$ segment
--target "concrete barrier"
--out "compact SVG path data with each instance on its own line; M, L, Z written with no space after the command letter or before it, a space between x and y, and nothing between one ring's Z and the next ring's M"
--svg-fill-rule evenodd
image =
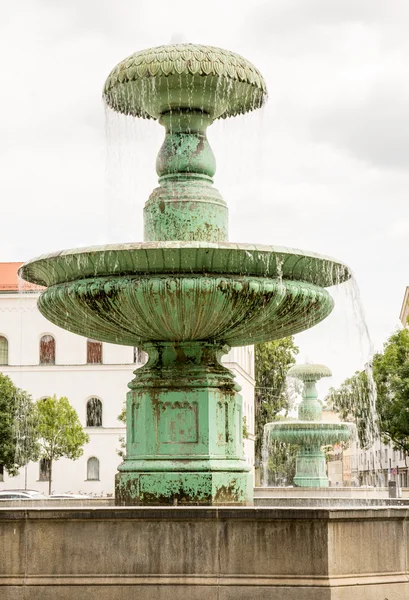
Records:
M286 509L259 507L229 508L225 507L149 508L90 507L86 508L0 508L0 600L173 600L184 598L194 600L404 600L409 598L408 555L408 510L404 508L354 509Z

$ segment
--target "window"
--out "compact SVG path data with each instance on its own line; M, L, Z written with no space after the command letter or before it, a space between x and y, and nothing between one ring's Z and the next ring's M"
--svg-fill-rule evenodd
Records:
M94 397L89 399L87 403L86 416L86 427L102 427L102 403L100 399Z
M44 335L40 340L40 364L55 364L55 340L53 336L49 335Z
M98 458L94 457L92 457L88 459L87 464L87 480L99 480L99 462Z
M0 336L0 365L8 365L8 341L4 336Z
M49 480L50 470L50 463L49 459L44 458L40 460L39 467L39 480L42 481L47 481Z
M147 361L148 356L147 355L143 350L137 347L133 347L133 362L136 363L145 364Z
M1 463L0 466L0 481L4 481L4 467Z
M97 341L91 340L87 340L87 364L102 364L102 343Z

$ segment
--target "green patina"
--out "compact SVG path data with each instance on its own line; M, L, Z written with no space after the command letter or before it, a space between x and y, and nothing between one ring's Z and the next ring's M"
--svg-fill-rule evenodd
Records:
M215 119L233 116L261 107L266 99L266 85L260 73L250 62L235 53L208 46L183 44L154 48L134 54L117 65L106 80L103 94L106 104L115 111L132 116L157 119L165 129L165 138L157 159L158 185L144 205L144 242L63 251L27 262L20 270L22 278L48 287L38 301L42 315L65 329L98 340L144 348L149 356L148 364L136 371L127 396L127 453L116 477L116 503L121 504L189 504L246 503L252 500L250 472L243 455L242 432L242 400L232 374L219 362L228 347L275 339L307 329L324 319L333 309L333 300L324 288L350 278L347 266L317 254L279 247L228 243L228 207L213 185L216 162L205 132Z
M318 397L316 382L323 377L331 376L331 370L324 365L316 364L307 364L303 365L295 365L289 369L288 375L300 379L304 383L303 398L298 410L298 421L282 421L266 424L269 439L301 446L296 458L296 473L294 479L294 484L300 487L329 487L328 479L326 471L326 460L322 447L348 441L353 433L353 427L351 423L323 422L322 417L323 409Z

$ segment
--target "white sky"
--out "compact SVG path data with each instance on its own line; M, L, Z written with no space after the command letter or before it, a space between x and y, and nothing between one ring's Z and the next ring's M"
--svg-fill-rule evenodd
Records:
M0 186L2 233L0 237L0 261L25 260L49 251L85 245L142 239L142 207L155 183L154 163L163 131L155 122L126 125L126 147L110 158L106 169L106 145L101 89L112 66L136 50L169 42L173 34L183 33L188 41L229 48L249 58L262 71L269 89L269 105L258 115L213 125L208 134L219 164L215 182L230 207L230 240L291 246L331 255L347 263L355 272L375 349L379 349L397 324L405 287L409 283L408 266L409 210L408 206L409 172L409 3L405 0L283 0L192 3L180 0L80 0L23 0L0 3L1 110L0 115ZM327 384L337 384L365 363L369 343L360 336L350 301L336 291L337 308L333 315L316 328L297 336L301 361L325 362L335 375Z

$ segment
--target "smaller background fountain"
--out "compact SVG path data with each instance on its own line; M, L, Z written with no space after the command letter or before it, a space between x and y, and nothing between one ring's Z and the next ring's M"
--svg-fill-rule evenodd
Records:
M336 423L322 420L322 405L318 398L316 383L321 378L333 375L328 367L318 364L307 364L292 366L288 372L288 376L299 378L303 383L303 399L298 410L298 420L267 423L264 430L264 439L263 462L268 458L268 449L273 441L301 446L296 458L296 471L293 484L298 487L328 487L328 479L326 471L326 462L323 447L348 441L352 437L354 426L350 423Z

